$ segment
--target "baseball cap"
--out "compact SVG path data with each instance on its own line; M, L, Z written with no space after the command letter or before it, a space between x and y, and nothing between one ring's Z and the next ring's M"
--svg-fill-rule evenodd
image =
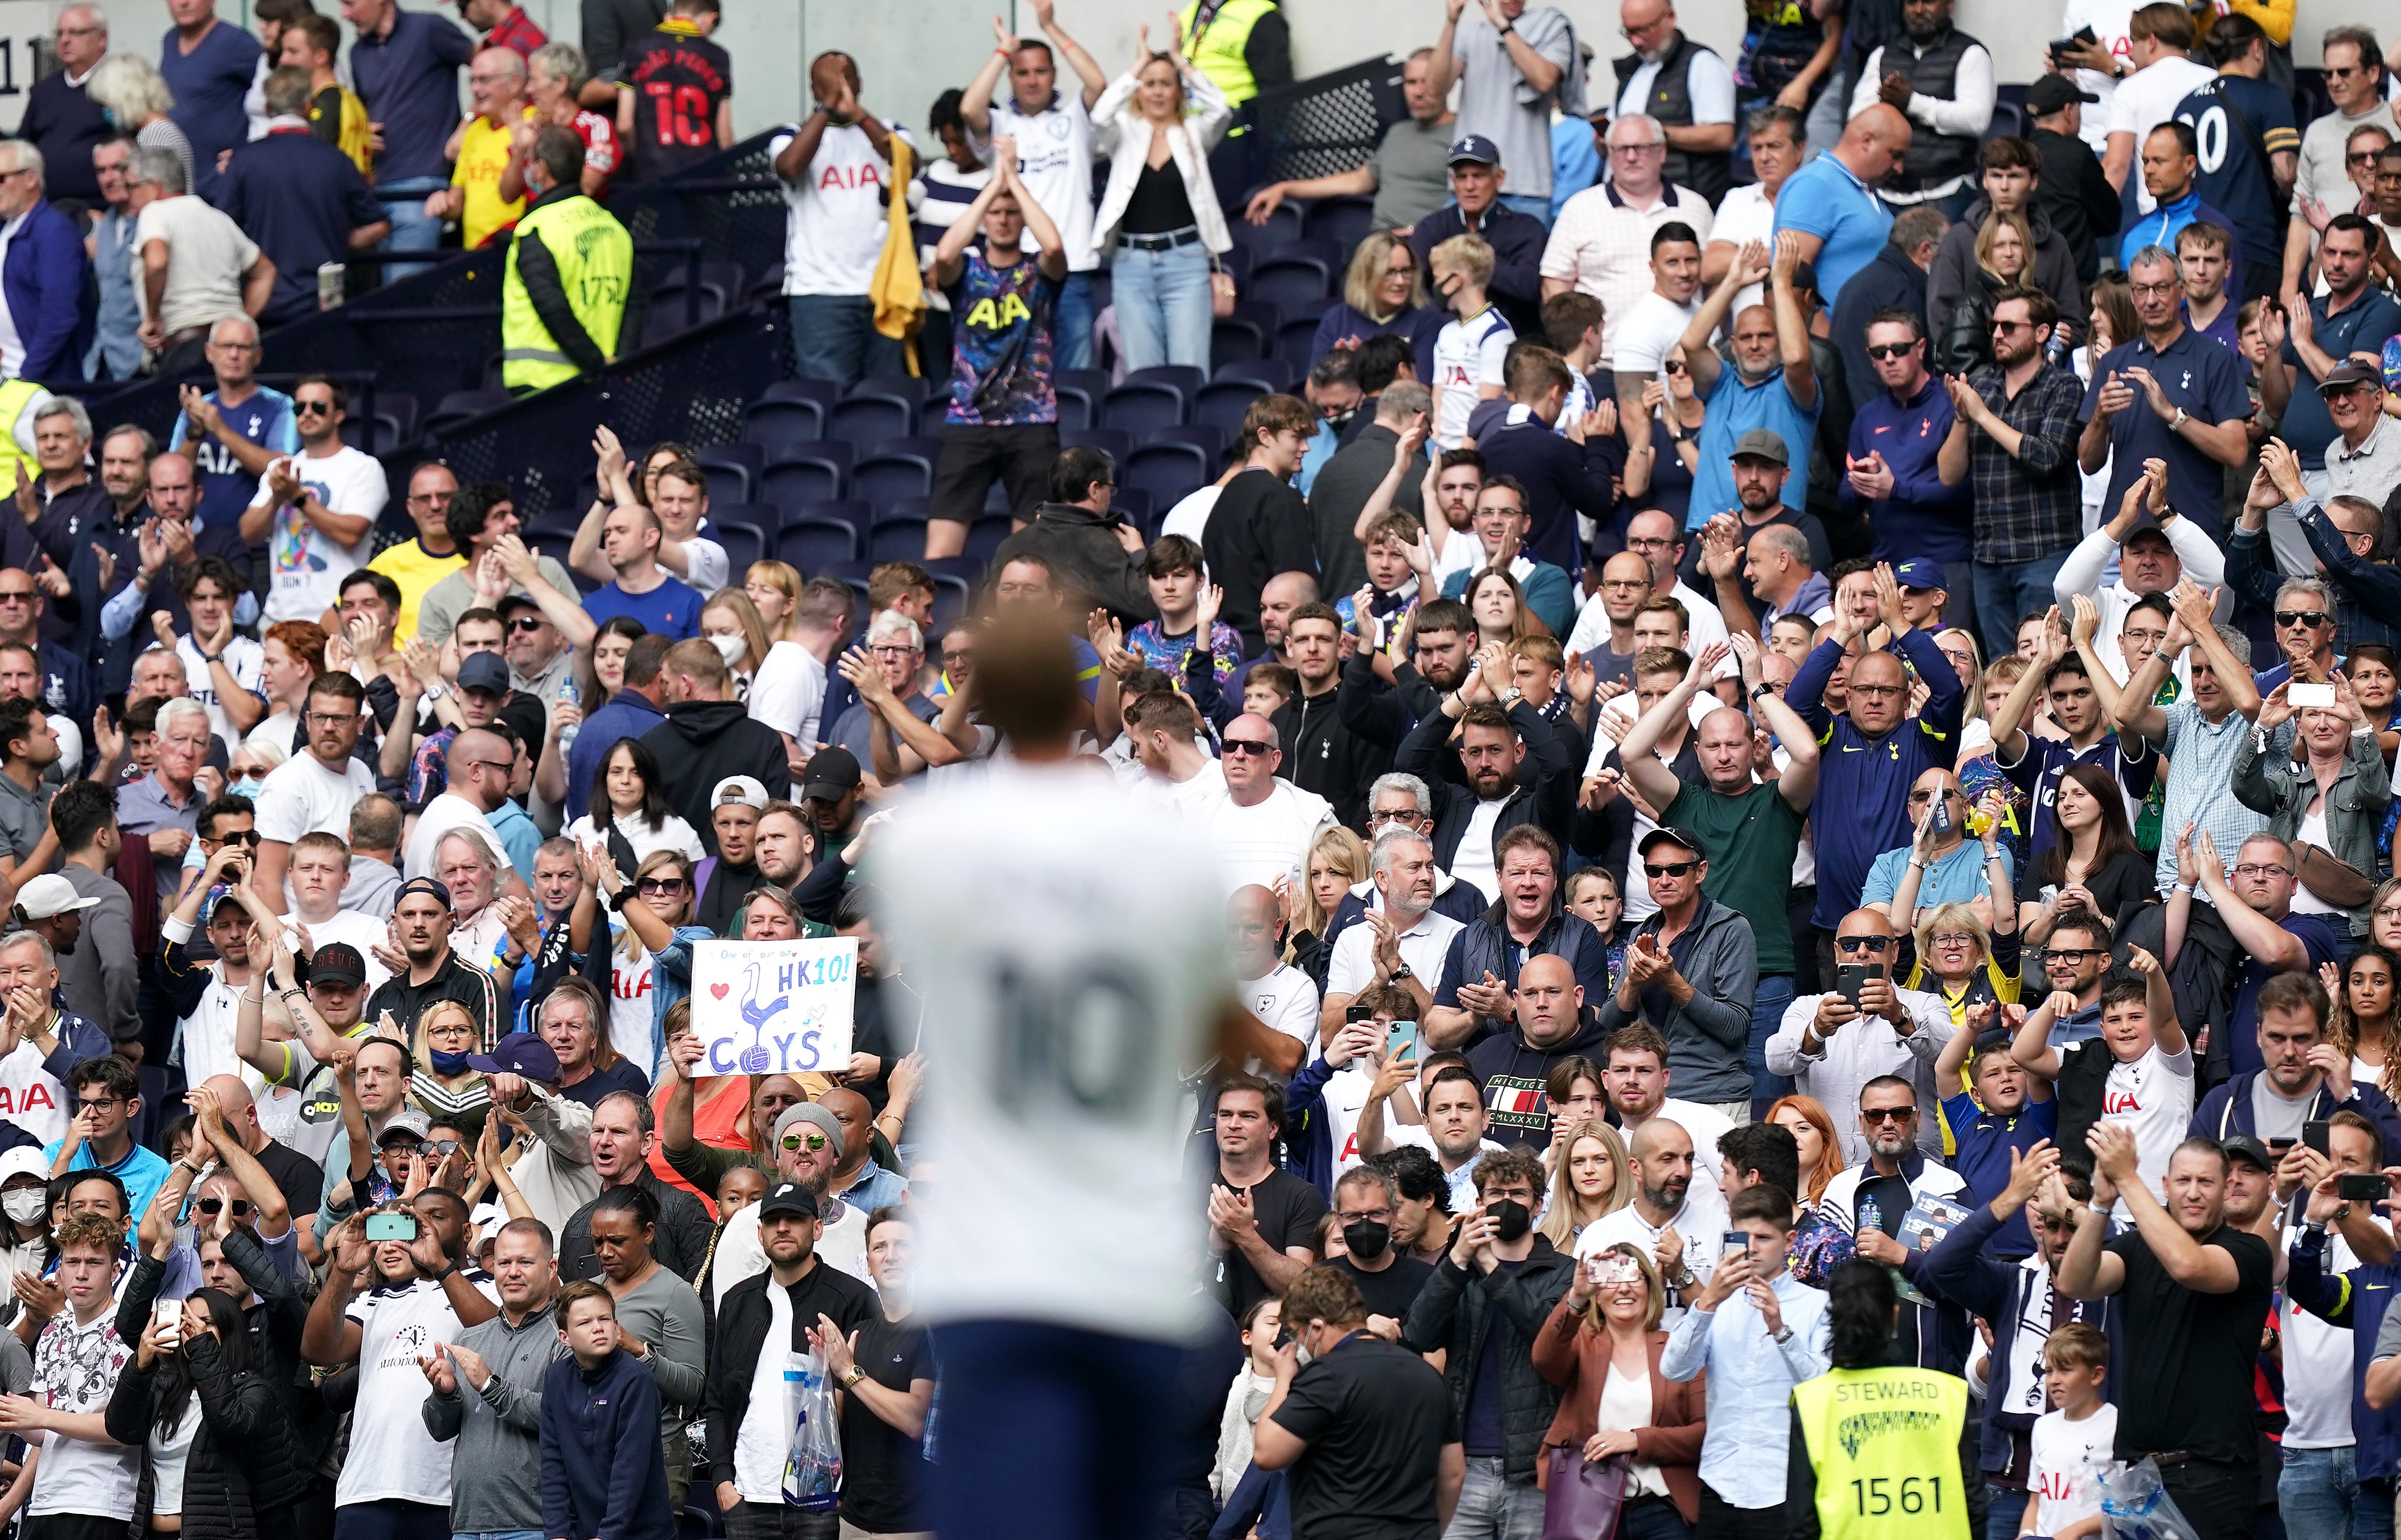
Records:
M758 1215L761 1222L782 1214L813 1219L818 1217L819 1209L816 1196L805 1187L794 1182L782 1182L772 1188L758 1204Z
M2064 74L2049 74L2039 76L2027 87L2024 103L2031 116L2046 116L2058 111L2073 101L2091 104L2099 101L2097 95L2084 91Z
M2318 387L2321 393L2328 393L2365 385L2381 386L2380 370L2360 360L2347 358L2336 364Z
M1648 833L1640 843L1638 855L1646 858L1655 845L1668 844L1689 851L1705 860L1707 848L1696 836L1674 826L1660 826Z
M477 652L469 655L460 662L457 683L460 690L479 689L504 696L510 690L510 676L507 663L498 653Z
M837 746L819 750L808 760L801 795L803 800L833 800L859 787L862 780L860 766L852 751Z
M101 902L97 896L80 897L72 882L63 875L45 874L33 879L18 891L16 903L29 920L49 919L65 912L77 911L97 906Z
M522 592L514 592L504 596L496 607L496 612L504 619L515 608L529 608L539 611L540 606L531 596Z
M467 1062L471 1068L485 1074L514 1073L537 1082L553 1083L560 1078L561 1069L553 1048L536 1033L522 1030L509 1033L498 1042L490 1055L469 1055Z
M1502 157L1498 146L1487 137L1469 133L1454 143L1449 149L1447 164L1454 166L1463 163L1472 163L1494 166L1502 165Z
M712 791L709 800L711 807L738 804L763 811L770 798L767 790L759 779L745 775L734 775L721 780Z
M2235 1134L2221 1140L2221 1147L2229 1158L2245 1160L2264 1171L2273 1172L2277 1163L2261 1140L2249 1134Z
M364 960L356 947L347 943L330 942L319 947L308 961L307 981L360 986L365 982Z
M1905 589L1928 590L1945 590L1947 583L1941 564L1926 557L1903 561L1895 567L1895 575L1900 586Z
M1763 429L1752 429L1740 436L1730 457L1736 459L1749 457L1763 459L1778 466L1790 466L1789 453L1784 439L1775 431Z
M49 1175L49 1162L42 1156L39 1146L26 1145L13 1148L0 1154L0 1185L19 1176L31 1176L48 1181Z
M403 1108L377 1135L376 1142L378 1149L391 1141L396 1134L414 1138L421 1142L430 1131L430 1121L424 1112L415 1108Z
M432 877L418 877L406 880L394 892L394 905L411 895L423 894L435 898L446 910L453 907L453 901L446 885Z
M816 1103L801 1103L789 1108L778 1117L775 1126L775 1139L779 1150L785 1135L800 1124L806 1123L826 1135L836 1158L841 1158L845 1151L840 1122L827 1110Z

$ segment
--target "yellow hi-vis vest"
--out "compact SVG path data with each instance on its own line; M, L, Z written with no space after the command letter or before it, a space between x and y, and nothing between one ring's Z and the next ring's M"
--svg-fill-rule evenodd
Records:
M31 379L12 378L0 382L0 496L9 495L20 481L35 482L42 474L38 462L17 443L13 430L21 416L36 398L48 393L45 386Z
M1792 1397L1816 1479L1816 1505L1823 1540L1970 1540L1967 1493L1961 1487L1959 1449L1967 1419L1966 1382L1944 1373L1906 1368L1836 1370L1795 1386Z
M1178 18L1186 57L1222 92L1229 108L1238 107L1256 95L1258 89L1245 56L1247 39L1258 20L1276 7L1272 0L1226 0L1196 41L1192 35L1202 0L1190 0Z
M519 255L525 239L541 238L556 264L569 308L604 355L615 355L633 275L632 238L618 221L589 198L580 194L529 210L517 223L506 260L501 322L504 384L511 389L541 388L577 377L583 371L556 344L536 310L519 273Z

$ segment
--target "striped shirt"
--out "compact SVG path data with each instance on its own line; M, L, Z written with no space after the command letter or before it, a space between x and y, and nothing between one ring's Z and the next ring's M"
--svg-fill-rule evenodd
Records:
M2157 888L2163 893L2176 881L2176 837L2189 821L2197 825L2196 834L2208 833L2219 853L2230 863L2244 838L2268 827L2265 816L2241 804L2230 788L2251 727L2242 713L2229 710L2221 720L2212 725L2189 697L2165 708L2165 732L2160 746L2169 758L2159 858L2155 870Z

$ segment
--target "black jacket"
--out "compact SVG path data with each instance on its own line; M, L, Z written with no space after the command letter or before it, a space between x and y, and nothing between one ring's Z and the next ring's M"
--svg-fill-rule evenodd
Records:
M253 1540L262 1533L260 1516L288 1509L305 1491L309 1475L296 1456L292 1426L284 1409L286 1395L254 1370L231 1370L214 1338L200 1337L185 1349L202 1419L188 1453L181 1508L182 1533L193 1540ZM141 1450L141 1470L130 1533L148 1533L156 1474L146 1442L157 1410L155 1389L158 1366L142 1370L137 1356L124 1367L104 1413L105 1431L117 1442ZM267 1527L267 1533L287 1533L288 1520Z
M645 1165L638 1174L635 1184L648 1192L658 1204L660 1216L652 1252L659 1263L690 1284L707 1257L714 1228L705 1207L690 1192L662 1181ZM600 1270L588 1225L597 1199L578 1208L566 1223L558 1244L557 1269L562 1282L599 1277Z
M791 1341L773 1345L766 1341L772 1312L765 1290L775 1285L772 1268L728 1289L719 1303L712 1333L703 1406L706 1426L707 1469L693 1472L694 1486L707 1490L733 1479L735 1444L748 1404L752 1378L762 1353L779 1348L806 1351L805 1329L814 1327L820 1313L829 1315L847 1333L880 1312L872 1288L818 1259L789 1292L792 1303Z
M1128 522L1121 514L1101 515L1077 504L1041 503L1024 527L1007 537L994 553L990 569L996 573L1009 561L1026 555L1040 557L1067 593L1070 613L1082 614L1102 606L1134 622L1157 618L1157 610L1142 573L1143 556L1127 552L1113 531Z
M696 830L708 854L717 854L709 798L712 789L728 777L749 774L761 782L771 798L789 799L792 785L783 737L777 730L751 717L742 703L723 701L677 702L666 707L666 719L645 733L641 742L668 770L666 790L673 810Z
M1561 1392L1534 1370L1530 1351L1546 1320L1571 1284L1575 1263L1537 1233L1530 1256L1514 1274L1461 1268L1446 1254L1408 1311L1403 1329L1404 1343L1421 1353L1448 1349L1444 1379L1452 1401L1452 1438L1460 1437L1472 1387L1472 1376L1482 1356L1486 1333L1497 1302L1502 1337L1496 1356L1502 1367L1504 1477L1514 1484L1531 1485L1543 1439L1557 1410Z
M1570 762L1557 736L1539 713L1520 701L1509 709L1509 719L1524 745L1525 756L1517 770L1516 784L1492 825L1493 838L1522 824L1537 824L1566 845L1579 788L1578 767ZM1432 789L1436 823L1432 841L1437 865L1447 870L1454 865L1456 853L1479 801L1473 792L1447 778L1441 761L1454 722L1439 710L1430 712L1410 733L1393 760L1397 770L1420 776Z
M2090 284L2098 273L2100 238L2120 233L2124 210L2120 195L2108 183L2096 156L2080 138L2037 128L2028 136L2041 156L2040 178L2031 200L2067 244L2079 283ZM2081 310L2071 311L2063 304L2062 316L2081 321Z
M1324 797L1333 805L1338 821L1347 827L1359 828L1365 825L1368 786L1392 766L1391 750L1358 735L1340 717L1338 689L1313 699L1297 695L1274 714L1272 721L1284 755L1279 774L1296 785Z
M1387 687L1375 674L1372 660L1364 652L1352 656L1345 665L1336 704L1346 726L1362 740L1393 747L1400 745L1421 717L1435 711L1441 695L1408 661L1394 666L1394 683Z
M1478 445L1486 459L1489 476L1510 475L1524 485L1530 527L1526 542L1528 552L1565 570L1572 577L1583 569L1576 515L1580 512L1605 523L1613 513L1616 499L1606 469L1596 475L1588 461L1585 448L1555 432L1537 419L1490 433Z
M1219 619L1242 634L1245 655L1256 655L1266 646L1258 610L1261 591L1272 578L1288 571L1318 573L1312 521L1306 501L1297 490L1268 470L1245 469L1224 486L1209 519L1201 541L1212 582L1222 587L1225 597Z

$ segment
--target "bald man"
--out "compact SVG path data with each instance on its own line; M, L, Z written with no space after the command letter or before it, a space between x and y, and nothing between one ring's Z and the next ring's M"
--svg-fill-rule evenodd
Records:
M1936 995L1898 988L1891 973L1899 951L1891 922L1879 911L1862 906L1843 917L1833 935L1833 951L1841 966L1864 970L1852 987L1793 1001L1765 1052L1771 1070L1793 1077L1795 1092L1817 1099L1833 1120L1847 1165L1860 1165L1870 1151L1859 1119L1860 1091L1879 1076L1897 1076L1915 1088L1919 1115L1911 1133L1926 1154L1942 1154L1933 1063L1955 1032L1947 1002Z
M436 853L444 837L463 827L481 836L493 852L507 850L488 816L507 799L514 756L514 747L496 734L480 728L469 728L453 739L446 752L446 785L444 792L425 804L407 844L405 875L413 878L434 874ZM510 867L511 892L527 891ZM670 783L679 784L684 777L674 776Z
M1515 1014L1514 1031L1486 1037L1468 1051L1470 1067L1484 1083L1489 1114L1489 1137L1505 1145L1522 1146L1539 1152L1551 1143L1552 1124L1546 1088L1552 1067L1571 1056L1597 1057L1605 1034L1596 1012L1590 1009L1571 962L1558 955L1544 953L1528 958L1519 969L1512 999Z
M2015 924L2014 865L2010 852L1996 844L1967 838L1968 803L1959 780L1951 769L1937 767L1922 771L1911 789L1907 811L1914 828L1912 838L1878 856L1862 887L1862 906L1885 915L1899 933L1914 932L1918 919L1943 903L1971 904L1982 897L1994 906L1996 930L2006 913L2008 925ZM1929 828L1939 807L1949 825L1938 834Z
M1335 815L1327 800L1276 775L1284 759L1276 730L1267 718L1247 712L1227 726L1221 743L1220 763L1226 786L1225 797L1209 799L1192 817L1196 828L1216 851L1229 891L1250 884L1269 885L1282 876L1297 887L1304 880L1309 852L1319 834L1335 826Z
M1852 116L1837 144L1790 177L1776 200L1777 232L1792 231L1798 238L1800 258L1815 266L1818 293L1831 310L1849 277L1871 263L1886 241L1894 215L1877 193L1902 167L1912 137L1911 122L1898 108L1880 101Z
M1744 1054L1753 1104L1787 1094L1790 1084L1766 1069L1764 1049L1794 995L1797 955L1790 926L1775 920L1789 906L1795 857L1820 776L1818 738L1777 693L1762 693L1752 702L1757 723L1727 706L1709 712L1698 728L1694 749L1703 773L1699 785L1681 782L1653 750L1669 724L1682 719L1729 648L1724 643L1704 647L1686 678L1637 722L1619 750L1634 789L1660 813L1660 823L1700 841L1708 864L1700 890L1709 900L1745 915L1770 918L1752 926L1758 972ZM1761 685L1767 656L1753 648L1743 653L1745 697ZM1773 738L1779 779L1763 782L1756 775L1763 732Z
M244 1152L254 1159L285 1197L294 1214L313 1214L323 1189L321 1165L292 1146L268 1136L259 1119L252 1091L242 1077L218 1074L202 1082L203 1088L214 1094L227 1128L233 1134ZM313 1249L312 1243L304 1238L304 1248Z
M1588 1258L1621 1241L1638 1247L1652 1257L1678 1308L1670 1313L1675 1318L1706 1282L1721 1251L1726 1222L1725 1203L1714 1180L1694 1180L1694 1141L1681 1123L1657 1117L1638 1127L1627 1143L1635 1184L1634 1201L1585 1228L1576 1239L1578 1259Z
M1283 927L1282 907L1271 888L1251 883L1237 890L1227 902L1227 924L1229 950L1239 976L1238 994L1243 1005L1265 1026L1292 1043L1288 1057L1281 1053L1263 1061L1266 1068L1286 1078L1297 1068L1317 1034L1320 1005L1319 989L1309 974L1283 961L1281 954ZM1270 1040L1280 1051L1283 1043Z

